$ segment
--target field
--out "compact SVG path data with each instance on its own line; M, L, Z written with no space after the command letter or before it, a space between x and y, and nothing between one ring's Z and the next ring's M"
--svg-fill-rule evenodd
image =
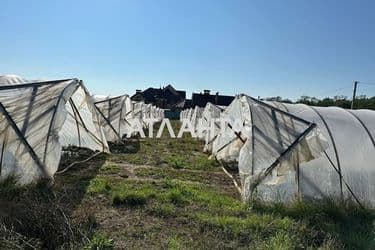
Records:
M65 173L56 176L56 184L51 190L40 186L16 187L12 178L0 185L0 248L36 248L137 249L214 249L293 249L298 248L347 249L375 249L374 211L362 209L349 204L343 208L327 200L318 204L297 202L289 206L278 204L264 204L258 200L248 204L241 203L239 195L231 180L222 170L219 164L202 153L202 143L186 135L183 139L171 139L164 134L161 139L135 139L125 145L112 145L112 155L101 154L88 162L75 166Z

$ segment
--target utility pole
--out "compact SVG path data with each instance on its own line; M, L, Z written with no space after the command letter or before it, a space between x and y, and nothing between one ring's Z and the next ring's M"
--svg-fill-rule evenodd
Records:
M353 92L353 96L351 104L351 109L355 108L354 107L354 102L356 97L356 93L357 89L358 81L355 81L354 84Z

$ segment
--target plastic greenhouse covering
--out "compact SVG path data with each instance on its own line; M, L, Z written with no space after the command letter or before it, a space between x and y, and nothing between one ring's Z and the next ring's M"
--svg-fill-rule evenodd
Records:
M121 140L124 136L133 135L136 121L144 127L146 127L147 123L144 119L154 119L155 121L159 121L164 118L164 111L150 104L146 104L142 102L133 102L128 95L124 95L115 97L101 96L94 96L96 106L101 118L101 125L104 129L108 141L112 141Z
M244 200L248 200L251 196L256 195L266 200L277 200L287 202L297 197L313 199L332 198L339 200L350 199L374 207L375 203L375 140L375 111L365 110L347 110L335 107L312 107L302 104L287 104L275 102L264 102L245 95L238 95L230 105L220 114L220 118L228 121L224 131L219 130L213 142L212 154L227 167L238 168L241 181L241 192ZM181 119L185 118L189 119L190 110L186 110L181 115ZM215 113L211 118L217 117Z
M313 107L302 104L290 104L262 101L243 94L237 96L229 106L224 108L208 103L204 109L197 107L182 111L179 119L189 119L198 132L199 126L206 127L213 124L214 129L206 131L199 138L205 142L204 150L210 153L226 167L238 170L240 178L242 199L246 201L255 195L267 200L289 201L298 198L320 199L328 197L340 200L352 199L361 204L375 207L375 111L365 110L348 110L336 107ZM160 122L164 117L164 111L154 106L140 102L132 102L127 95L115 97L101 96L91 96L81 80L75 79L48 81L26 80L14 75L0 76L0 181L11 175L19 177L20 184L25 184L42 179L46 179L52 182L60 161L63 146L76 146L102 152L109 152L107 141L119 140L131 132L131 125L136 121L144 127L148 126L145 119L155 119ZM214 121L219 118L227 122L223 129L221 122Z
M1 147L0 164L0 178L3 179L10 175L18 176L21 184L29 183L43 178L52 181L54 175L58 168L59 161L61 156L62 146L74 145L100 151L109 151L105 136L100 126L96 110L91 97L82 82L76 79L72 79L52 81L24 81L20 78L16 78L12 77L1 77L0 86L0 108L2 116L0 123L0 143Z
M151 104L144 104L143 102L142 109L142 119L149 119L151 116Z
M1 76L0 77L0 86L7 85L18 84L22 83L26 83L28 81L16 75L3 75Z
M200 126L201 126L203 131L202 135L200 139L204 140L205 141L204 152L208 152L212 151L212 143L216 138L216 137L220 130L220 126L216 120L216 119L220 117L221 112L223 111L224 107L220 107L211 103L207 103L207 104L202 113L202 119L199 121L201 122ZM203 130L203 128L206 128L209 127L213 129L209 129Z
M298 159L302 155L298 152L295 156L296 163L294 164L296 171L288 172L284 177L286 181L283 184L275 183L275 187L268 188L265 184L264 189L265 199L271 199L280 198L284 200L292 199L293 195L315 198L334 197L341 199L353 199L360 203L375 207L375 156L374 152L375 148L374 138L375 134L375 112L368 110L347 110L336 107L312 107L302 104L284 104L273 102L272 105L304 119L314 122L317 125L328 146L321 156L297 165Z
M103 127L106 137L107 141L114 141L121 140L125 136L132 132L131 125L133 113L133 106L129 96L127 95L123 95L115 97L103 96L93 96L97 108L99 113L101 126Z
M185 110L180 113L180 121L182 121L184 119L188 119L192 124L194 128L196 128L198 127L198 123L202 117L204 109L205 108L203 108L196 106L196 107Z

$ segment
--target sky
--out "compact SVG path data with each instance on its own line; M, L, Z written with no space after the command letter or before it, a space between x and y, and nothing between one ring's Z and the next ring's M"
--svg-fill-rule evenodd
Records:
M353 81L357 80L364 83L375 83L375 1L294 0L253 0L114 0L98 1L66 0L62 1L40 0L0 0L0 75L15 74L28 79L46 79L77 78L82 79L92 94L117 95L125 93L132 94L135 90L171 84L178 89L187 90L188 94L209 89L213 92L232 95L242 93L257 97L281 96L285 98L295 99L302 95L321 97L339 95L351 96ZM358 94L375 95L375 84L359 84Z

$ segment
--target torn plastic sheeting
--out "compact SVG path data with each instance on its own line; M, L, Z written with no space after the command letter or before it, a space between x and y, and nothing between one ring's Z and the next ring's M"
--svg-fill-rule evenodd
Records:
M1 167L0 178L3 179L10 175L16 175L19 179L19 183L24 184L39 180L41 178L52 178L57 169L61 154L61 146L75 145L79 144L93 150L108 151L108 146L105 139L104 134L98 124L96 114L93 113L94 107L90 96L87 96L87 91L79 80L75 79L62 80L43 82L33 82L21 83L10 85L4 85L0 87L0 101L9 115L15 123L18 129L23 135L20 136L10 125L9 121L5 119L1 119L0 126L3 132L0 136L1 154ZM75 122L69 122L67 117L73 117L71 113L73 109L70 105L69 100L75 100L81 119L73 120ZM80 128L80 139L70 135L77 133L77 128ZM32 147L32 152L26 149L28 143ZM33 151L39 160L32 159ZM38 161L42 162L42 166L38 165Z

